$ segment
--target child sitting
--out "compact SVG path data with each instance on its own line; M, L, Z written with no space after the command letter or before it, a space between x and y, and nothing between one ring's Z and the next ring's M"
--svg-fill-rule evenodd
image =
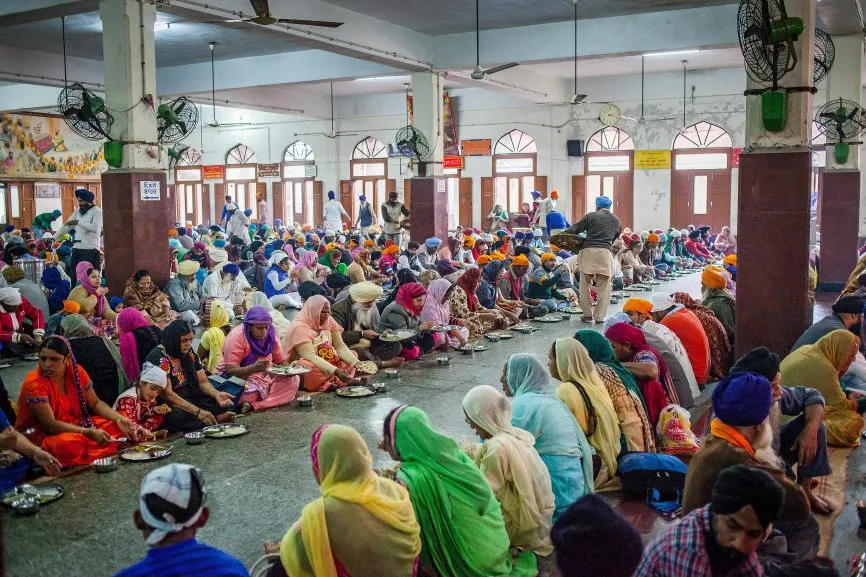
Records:
M115 402L114 409L120 414L130 419L134 425L140 426L152 433L151 438L163 438L167 437L167 431L161 428L167 413L171 411L170 407L166 404L158 405L157 400L160 394L166 388L167 375L162 369L150 363L145 363L142 371L134 386L122 393Z

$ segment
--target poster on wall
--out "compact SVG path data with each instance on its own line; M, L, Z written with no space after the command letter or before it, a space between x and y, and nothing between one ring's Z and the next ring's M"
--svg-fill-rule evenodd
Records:
M451 99L447 92L443 92L443 144L444 154L450 156L456 156L460 154L459 147L459 142L457 138ZM408 119L410 125L414 125L413 95L406 94L407 101L406 102Z
M57 199L61 198L61 186L57 183L41 183L37 182L35 185L35 198L40 199L56 198Z
M202 180L223 180L225 175L225 169L224 165L203 165L202 168Z
M636 150L634 154L634 170L646 170L671 169L671 150Z
M107 167L103 159L102 143L85 139L73 132L59 116L29 115L20 115L0 113L0 153L2 157L0 164L0 175L37 178L48 176L59 178L74 178L84 176L98 177Z

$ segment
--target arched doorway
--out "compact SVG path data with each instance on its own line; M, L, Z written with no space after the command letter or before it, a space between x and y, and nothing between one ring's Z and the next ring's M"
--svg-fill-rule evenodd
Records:
M574 176L572 183L572 216L574 223L584 215L595 210L595 199L600 196L606 196L612 200L611 211L618 216L623 227L633 227L634 213L633 190L634 186L633 169L634 164L633 160L635 144L630 134L615 126L608 126L591 135L587 140L586 151L584 158L584 177Z
M513 216L521 211L521 205L525 202L531 205L533 200L531 194L535 190L547 194L547 177L537 175L537 143L531 136L515 128L502 136L493 146L492 170L493 178L482 178L481 197L481 227L487 230L490 224L487 217L497 203Z
M341 181L340 200L344 207L351 215L353 225L357 217L360 194L364 194L369 202L373 205L375 214L378 221L380 207L387 199L387 194L392 190L396 190L396 182L392 179L388 179L388 151L386 145L377 139L369 136L359 142L353 150L350 162L350 171L351 181Z
M293 222L312 225L322 220L322 182L314 180L317 173L315 161L315 153L309 145L301 141L296 141L288 146L283 154L282 173L283 188L280 199L275 193L274 204L275 217L283 219L287 226Z
M716 232L724 226L730 225L731 215L731 155L733 143L730 134L723 128L710 122L702 121L683 129L674 139L673 146L671 180L671 226L681 229L691 224L697 227L709 226Z
M181 153L176 164L174 177L176 196L176 208L177 220L182 224L191 222L195 225L203 224L206 220L204 216L203 183L201 163L202 156L200 151L194 148L188 148ZM210 204L209 199L206 205L209 209Z
M256 218L257 212L256 193L260 191L264 194L264 183L261 184L261 191L257 182L257 157L255 151L245 144L237 144L226 153L225 168L226 195L230 196L242 211L248 208L253 211L251 218Z

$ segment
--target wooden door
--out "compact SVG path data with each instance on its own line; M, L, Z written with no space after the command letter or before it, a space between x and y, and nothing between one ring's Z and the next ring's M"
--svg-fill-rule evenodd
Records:
M492 177L481 177L481 222L485 224L487 215L493 210L495 195L494 178ZM484 228L488 228L486 225Z
M571 196L572 212L571 223L575 225L586 213L586 195L585 180L582 175L572 175Z
M623 227L633 227L634 217L633 184L633 170L628 172L615 173L614 178L614 187L617 192L615 200L615 205L614 209L620 220Z
M670 225L675 228L680 229L684 228L692 220L691 203L692 180L689 171L680 171L672 170L671 189L671 206Z
M275 223L276 219L280 219L281 221L285 221L285 208L283 190L283 182L274 182L272 185L272 218L273 220L272 225Z
M697 227L709 226L715 231L719 231L723 226L730 225L731 191L731 149L698 149L674 151L671 185L671 206L673 226L685 227L688 223ZM688 169L676 169L678 157L688 157ZM706 163L701 163L700 156L707 157ZM676 210L677 220L673 219Z
M412 178L406 178L403 182L403 203L407 209L411 211L411 186Z
M461 177L459 180L459 200L458 219L460 226L465 228L472 227L473 211L473 181L471 177Z
M586 196L585 203L594 202L593 197L600 195L612 195L613 203L611 210L620 220L623 228L633 226L634 217L633 170L633 151L611 151L609 152L589 152L585 157L584 183ZM609 156L606 167L593 167L593 159L603 159Z
M222 217L222 213L225 202L226 188L225 183L216 183L214 186L214 195L215 199L214 208L214 215L213 224L223 226Z
M534 189L542 194L542 197L546 197L548 192L547 181L547 176L535 176ZM523 196L520 197L523 198Z
M710 224L713 232L719 232L723 226L730 226L731 200L731 170L725 171L714 171L711 176L709 192L710 202L709 200Z
M21 222L20 227L30 228L33 219L36 215L35 206L35 186L34 182L22 182L20 191Z
M260 182L256 182L255 195L251 194L252 198L251 203L248 207L253 209L253 217L258 221L258 197L259 195L267 201L267 188L266 183Z
M357 216L355 213L355 205L353 201L353 188L352 181L342 180L340 183L340 201L346 211L351 217L352 223L356 222Z
M313 207L314 223L312 224L318 225L323 223L323 183L320 181L314 181L313 186Z

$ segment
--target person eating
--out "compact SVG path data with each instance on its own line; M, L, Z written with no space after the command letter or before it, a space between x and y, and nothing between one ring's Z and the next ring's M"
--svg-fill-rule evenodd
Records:
M166 387L167 379L165 371L149 363L145 363L142 372L131 388L127 389L118 396L114 403L113 408L117 413L126 417L134 424L143 428L153 434L153 438L166 438L168 431L162 427L166 416L172 409L167 405L158 403L159 396Z
M197 312L201 309L202 291L197 281L197 275L200 268L199 262L194 260L185 260L178 265L178 274L167 282L165 292L172 310L179 313L180 318L195 326L201 322Z
M138 270L127 282L123 297L125 306L135 308L144 313L146 318L154 325L163 328L180 316L177 312L173 311L167 295L161 291L156 286L147 270Z
M41 345L45 335L45 322L41 311L32 305L22 296L17 288L9 287L0 288L0 341L4 349L21 358L33 353L35 349Z
M379 333L375 330L380 317L379 309L374 305L383 293L382 286L370 281L363 281L351 285L347 297L331 305L331 317L343 328L342 337L345 344L361 358L375 362L379 368L397 367L402 365L404 360L400 355L402 348L399 342L391 342L379 340Z
M407 360L417 360L421 355L432 351L435 346L434 338L430 332L433 324L420 320L420 317L427 291L422 285L416 282L409 282L400 285L396 292L396 297L394 301L386 306L382 312L377 327L377 331L380 335L386 331L395 331L404 330L415 331L416 335L402 341L402 351L400 356Z
M244 275L242 275L239 266L233 263L228 263L214 268L213 272L205 279L202 288L202 293L205 298L216 298L220 301L233 318L237 314L242 314L247 290L252 290Z
M101 286L102 279L100 270L96 268L88 261L80 261L76 267L76 280L80 283L70 291L68 299L79 304L80 312L94 328L95 333L110 337L114 335L114 324L117 314L109 306L106 296L110 290L106 287Z

